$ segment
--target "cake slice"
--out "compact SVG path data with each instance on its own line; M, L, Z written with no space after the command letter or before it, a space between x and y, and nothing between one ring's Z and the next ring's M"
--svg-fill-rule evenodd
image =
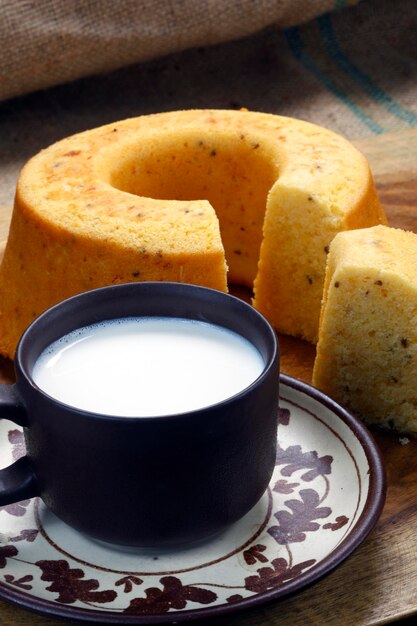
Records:
M417 433L417 234L383 226L375 227L340 233L333 240L329 252L320 321L317 351L313 374L313 384L370 423L408 433Z

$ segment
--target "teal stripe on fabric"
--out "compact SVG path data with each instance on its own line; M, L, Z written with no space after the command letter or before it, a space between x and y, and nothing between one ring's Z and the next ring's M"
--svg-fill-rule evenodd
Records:
M352 112L358 118L375 134L383 134L385 129L366 114L356 103L352 101L346 93L335 84L331 78L324 73L305 50L299 27L294 27L285 31L284 30L289 48L297 60L309 71L332 93L342 101Z
M338 10L344 7L346 3L346 0L335 0L335 4L334 5L333 10Z
M417 115L404 108L389 95L384 92L370 77L352 62L348 58L339 46L330 15L327 14L317 19L318 24L327 52L336 65L358 84L362 87L364 92L372 99L380 105L384 107L387 111L413 127L417 126Z

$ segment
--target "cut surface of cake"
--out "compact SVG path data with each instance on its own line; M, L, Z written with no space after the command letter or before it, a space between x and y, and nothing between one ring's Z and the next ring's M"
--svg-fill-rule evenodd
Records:
M338 233L330 247L320 322L319 337L313 375L314 385L362 417L366 422L408 433L417 433L417 234L383 226Z
M229 265L229 282L254 287L254 306L264 313L277 330L316 341L326 259L329 244L337 232L387 222L375 191L367 161L345 138L310 123L274 115L243 111L193 110L140 116L71 136L42 151L27 163L19 178L9 238L0 270L0 352L12 357L19 336L34 318L52 304L81 291L119 282L160 280L186 282L226 291Z

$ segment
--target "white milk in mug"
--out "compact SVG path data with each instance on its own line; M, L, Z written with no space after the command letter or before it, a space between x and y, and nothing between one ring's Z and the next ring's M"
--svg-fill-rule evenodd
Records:
M252 343L237 333L216 325L196 320L166 317L127 317L98 323L72 331L47 347L37 360L33 372L34 382L48 395L68 405L92 412L115 416L136 417L171 415L191 411L212 405L235 395L246 388L258 378L265 366L263 358Z

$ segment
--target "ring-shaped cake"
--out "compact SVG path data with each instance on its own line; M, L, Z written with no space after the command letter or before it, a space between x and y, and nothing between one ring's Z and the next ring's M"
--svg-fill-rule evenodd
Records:
M246 111L192 110L143 116L114 123L66 138L40 152L26 164L19 178L9 237L0 271L0 352L12 358L18 338L33 318L55 303L78 292L105 285L133 281L181 281L226 290L228 281L254 287L254 304L279 331L316 341L326 262L330 242L338 232L387 222L377 197L367 161L353 145L335 133L306 122L280 116Z

